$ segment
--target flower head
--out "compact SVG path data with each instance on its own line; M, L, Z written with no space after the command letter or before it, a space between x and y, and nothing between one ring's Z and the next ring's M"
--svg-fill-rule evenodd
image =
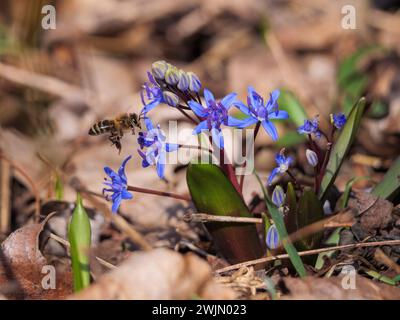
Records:
M253 87L249 86L248 89L247 106L240 101L234 104L245 114L250 116L243 120L235 119L229 124L240 128L244 128L257 123L260 122L266 131L271 137L275 142L278 138L278 134L275 125L269 120L274 119L286 119L289 117L287 112L279 109L278 103L277 101L280 94L280 90L274 90L270 95L269 99L266 101L257 93Z
M109 202L110 198L112 202L112 212L115 213L117 212L119 207L122 200L132 199L133 197L131 193L127 191L127 178L125 172L125 167L127 163L131 158L129 155L123 162L119 168L118 172L113 171L110 167L104 167L104 171L109 176L106 178L104 184L108 187L103 189L103 194L110 193L106 195L106 198Z
M286 198L283 188L281 186L277 185L274 190L272 194L272 202L279 208L283 206Z
M210 131L212 135L213 141L220 149L224 148L224 142L222 133L221 128L222 125L229 125L233 118L228 115L228 111L236 99L237 93L231 93L226 96L221 100L217 102L214 97L212 93L208 90L204 88L204 96L206 104L206 108L197 102L193 101L194 100L189 101L189 105L195 114L202 119L202 120L193 131L194 134L198 134L206 130Z
M342 113L339 113L335 114L331 114L330 116L331 122L338 130L342 129L345 124L347 120L345 115Z
M271 249L275 249L278 247L279 243L279 237L277 229L274 223L269 228L267 232L266 239L266 245Z
M148 76L149 82L147 82L143 85L143 89L141 92L141 99L144 106L142 113L145 114L156 107L159 104L164 102L164 98L162 89L160 87L150 72L147 72Z
M177 150L179 146L178 144L172 144L166 142L166 137L160 126L154 127L151 121L148 117L145 117L144 120L147 128L147 132L143 132L139 133L138 140L141 149L146 148L146 151L138 150L139 154L142 158L142 165L144 168L149 166L156 165L157 173L160 178L164 177L165 166L166 162L166 153Z
M307 161L312 167L316 167L318 163L318 158L317 154L313 151L309 149L307 149L306 152L306 157Z
M283 153L284 153L284 149L282 149L277 155L276 153L275 159L278 166L272 170L271 174L268 179L268 184L271 185L272 181L277 174L282 174L286 172L293 161L294 160L290 157L285 157Z
M314 134L317 139L318 139L321 137L321 133L319 129L318 124L319 120L317 115L313 120L308 120L308 119L304 121L304 124L297 129L298 133L303 134Z

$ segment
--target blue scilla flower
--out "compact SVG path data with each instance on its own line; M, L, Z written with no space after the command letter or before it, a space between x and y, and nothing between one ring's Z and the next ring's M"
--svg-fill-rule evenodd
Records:
M277 101L280 94L280 90L274 90L270 95L270 97L265 103L263 98L258 94L252 86L249 86L248 89L247 106L242 102L239 101L235 103L235 106L239 108L243 113L250 116L243 120L235 119L232 125L240 128L244 128L257 123L261 123L264 128L274 141L278 140L278 135L275 125L269 120L274 119L286 119L289 117L287 112L278 109L279 107Z
M131 158L129 155L123 162L119 168L118 172L113 171L110 167L104 167L104 171L109 176L106 178L104 184L108 187L103 189L103 194L105 194L108 201L111 199L112 203L112 212L115 213L117 212L122 200L128 200L133 198L133 195L127 191L127 178L125 172L125 167L127 163Z
M318 126L319 120L317 115L313 120L308 120L308 119L304 121L304 124L297 129L298 133L303 134L314 134L317 139L319 139L321 136L321 132Z
M274 223L269 228L267 232L266 239L266 245L267 245L269 249L275 249L278 247L279 243L279 237L277 229Z
M159 104L164 102L163 92L156 81L153 76L150 72L147 72L148 76L149 82L145 82L143 86L143 90L141 92L141 99L144 106L142 113L145 114L156 107Z
M330 116L331 122L338 130L342 129L345 124L347 120L345 115L342 113L339 113L335 114L331 114Z
M278 185L277 185L274 190L272 194L272 202L279 208L283 206L285 201L286 196L282 187Z
M195 135L207 130L210 131L214 142L218 148L223 149L224 147L224 142L222 133L221 129L221 125L230 125L235 119L228 115L228 109L232 106L236 99L237 93L231 93L226 96L218 102L215 99L213 94L208 90L204 88L204 96L206 104L206 108L197 102L193 101L194 100L189 101L189 105L195 114L203 120L196 126L193 132Z
M139 133L138 141L141 150L142 149L146 148L146 151L138 150L139 154L142 158L142 164L143 168L154 165L156 166L157 173L160 178L164 178L164 174L166 161L166 153L174 151L178 149L179 145L166 142L166 137L164 133L161 129L159 125L155 128L154 126L149 118L145 116L144 120L146 127L147 131Z
M277 174L282 174L286 172L289 168L293 161L292 157L285 157L282 150L280 153L276 154L275 159L278 166L272 170L272 171L268 179L268 184L271 185L272 181Z

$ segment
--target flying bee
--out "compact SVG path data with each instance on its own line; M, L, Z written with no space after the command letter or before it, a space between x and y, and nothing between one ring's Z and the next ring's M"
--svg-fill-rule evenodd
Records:
M113 146L114 144L120 153L122 147L121 142L124 132L132 130L132 134L135 134L135 127L141 129L140 121L141 115L139 116L135 113L126 113L120 115L114 119L108 119L102 120L94 124L89 130L88 134L94 136L110 133L109 139Z

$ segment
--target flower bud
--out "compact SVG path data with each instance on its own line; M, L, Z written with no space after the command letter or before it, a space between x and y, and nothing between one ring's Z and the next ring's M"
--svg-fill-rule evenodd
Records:
M201 83L197 75L192 72L188 72L187 75L188 75L190 80L189 83L189 89L193 92L199 92L201 87Z
M179 71L175 66L169 65L169 66L165 74L165 81L170 85L174 85L178 84L179 80Z
M315 167L318 163L318 159L317 154L313 151L309 149L307 149L306 152L306 157L309 164L313 167Z
M266 239L266 245L271 249L275 249L278 247L279 243L279 237L277 229L274 223L269 228L267 232Z
M272 201L278 208L283 206L283 205L285 201L285 194L283 189L281 186L277 185L274 190L272 194Z
M173 107L177 106L179 103L179 97L175 94L169 91L164 91L163 94L163 98L165 103Z
M189 83L190 79L186 72L185 72L182 70L180 70L179 73L179 81L177 85L178 89L182 91L187 91L189 87Z
M165 61L161 60L153 63L151 68L152 74L156 79L164 79L165 75L166 72L168 68L168 63Z

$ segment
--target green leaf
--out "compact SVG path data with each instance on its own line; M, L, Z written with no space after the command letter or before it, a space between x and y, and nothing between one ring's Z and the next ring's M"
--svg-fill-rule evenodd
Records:
M91 230L90 221L85 209L83 206L80 194L78 192L77 197L76 206L73 212L70 224L69 223L68 233L70 245L70 251L73 275L74 283L74 291L77 292L90 285L89 255L89 252L91 240Z
M285 217L285 223L287 230L289 234L293 233L299 229L298 225L297 216L297 200L295 190L293 185L290 181L287 186L286 197L286 203L288 207L288 211Z
M400 157L398 157L395 162L387 172L384 177L382 181L377 185L375 187L372 192L373 195L389 200L393 200L400 192Z
M330 246L336 246L339 244L340 238L340 231L344 228L336 228L324 243L325 245ZM333 250L331 251L323 252L318 255L317 260L315 264L315 269L319 270L323 267L324 261L324 257L328 257L329 258L333 256L337 251Z
M195 164L193 163L188 166L187 173L187 182L191 196L198 212L223 216L252 217L250 212L242 198L219 167L211 164ZM258 235L255 224L247 223L206 222L205 226L210 233L217 247L225 258L232 263L236 263L259 258L266 252L260 241Z
M365 99L361 98L353 108L348 117L347 121L340 134L334 146L329 159L326 170L325 174L322 180L319 195L319 199L320 197L322 203L324 202L329 188L334 182L342 164L353 142L361 122L362 117L365 107Z
M303 106L295 96L292 92L289 91L282 88L278 102L280 109L285 110L289 113L289 118L296 126L300 126L304 124L304 119L305 121L308 117L304 107Z
M394 286L396 286L396 281L390 278L375 271L371 270L364 270L366 274L367 274L373 278L387 284Z
M298 228L300 229L320 220L324 218L324 213L322 205L320 201L313 191L305 188L302 195L299 200L298 210L297 214ZM319 245L322 236L322 232L319 232L305 239L300 240L308 249L312 249Z
M370 177L366 176L363 176L359 177L355 177L349 180L346 184L344 192L342 194L338 200L338 204L337 205L339 210L342 210L346 208L347 206L348 201L353 184L360 180L365 179L370 179Z
M293 265L300 277L304 277L307 275L305 268L301 259L296 249L289 239L283 218L277 207L273 203L269 197L265 188L261 180L257 174L256 175L262 189L264 195L264 199L269 212L274 222L278 232L279 237Z

